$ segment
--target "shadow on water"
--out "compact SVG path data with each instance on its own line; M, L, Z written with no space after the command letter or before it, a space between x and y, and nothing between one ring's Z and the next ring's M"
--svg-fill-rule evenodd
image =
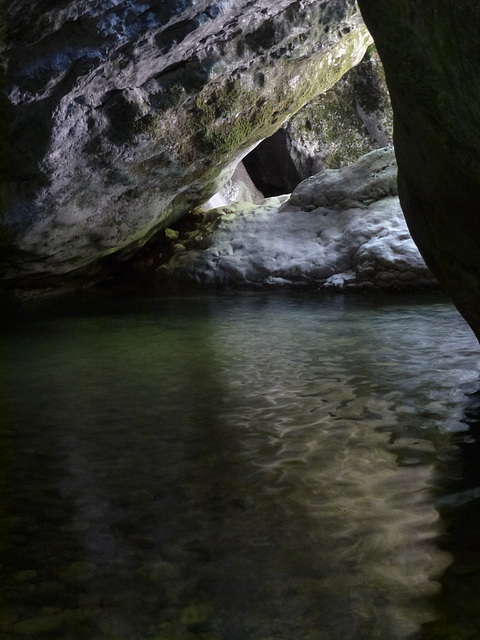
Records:
M478 355L469 334L443 300L375 300L232 294L113 301L104 298L34 309L25 317L19 316L4 334L0 491L0 570L4 576L0 617L1 639L124 640L363 640L403 640L423 626L424 638L458 640L458 617L464 612L456 594L472 579L476 525L467 528L478 478L472 476L477 409L474 395L464 414L470 433L457 431L463 401L454 384L472 386ZM456 630L457 635L436 635L440 623ZM442 600L455 599L447 613ZM468 496L469 502L459 505L456 496ZM456 336L449 347L445 336Z
M452 437L452 446L456 447L458 454L454 464L449 466L449 472L444 473L444 478L450 478L450 482L446 482L438 500L438 506L445 528L442 548L452 556L452 563L441 578L442 591L434 602L437 616L433 622L424 626L422 633L418 637L422 640L477 640L480 636L480 454L480 390L466 394L464 417L460 420L464 427Z
M222 380L215 372L215 357L208 342L209 309L196 303L191 311L186 301L177 309L174 299L163 313L129 315L128 304L110 306L106 301L87 309L65 309L66 313L35 313L33 326L25 319L13 329L12 341L6 348L9 371L4 371L6 399L3 415L2 451L9 464L3 464L2 501L4 526L0 561L7 572L0 627L5 637L56 638L158 638L163 624L166 637L177 637L209 612L197 587L193 568L207 557L211 542L207 529L213 527L222 494L232 472L225 458L235 444L233 433L226 442L210 409L221 404ZM182 624L181 618L186 610L191 619Z

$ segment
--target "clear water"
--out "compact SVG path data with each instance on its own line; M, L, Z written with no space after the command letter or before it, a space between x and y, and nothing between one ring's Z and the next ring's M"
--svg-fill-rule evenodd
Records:
M478 606L480 598L480 469L477 439L480 348L467 326L444 297L386 297L193 293L120 299L106 294L91 294L68 301L38 304L10 315L3 323L0 473L0 638L108 640L280 640L467 639L480 637Z

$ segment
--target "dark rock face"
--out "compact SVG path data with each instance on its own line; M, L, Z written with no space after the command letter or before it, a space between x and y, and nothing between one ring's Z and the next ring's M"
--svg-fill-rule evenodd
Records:
M303 180L302 175L292 154L292 142L287 127L283 126L271 136L263 141L245 157L243 163L254 182L264 195L268 197L289 193Z
M264 195L272 196L291 192L301 181L326 169L335 169L354 163L363 155L375 149L384 147L392 144L393 118L389 96L382 65L373 44L360 64L351 69L329 90L313 99L278 130L275 134L258 145L244 160L245 165Z
M395 128L394 137L399 174L399 193L403 209L413 237L430 268L451 296L460 311L480 340L480 261L479 257L480 229L480 38L477 27L480 22L480 4L475 0L423 2L419 0L358 0L365 19L374 38L384 66L393 106Z
M113 254L123 260L189 208L208 199L230 175L233 165L261 139L272 134L283 122L316 95L331 86L353 65L358 64L371 40L353 0L255 0L104 0L97 2L82 0L0 0L2 88L0 172L1 196L0 239L4 277L15 284L56 283L75 274L92 277L102 268L101 260Z

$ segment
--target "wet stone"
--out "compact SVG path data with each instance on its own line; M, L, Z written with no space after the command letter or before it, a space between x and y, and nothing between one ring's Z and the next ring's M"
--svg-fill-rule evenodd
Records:
M144 565L139 568L137 572L138 577L147 582L158 583L167 582L178 579L180 576L180 571L178 567L172 563L162 561Z
M181 623L187 627L200 625L208 621L212 615L213 611L212 607L207 604L192 604L184 609L181 616Z
M64 622L63 618L61 614L56 614L52 615L46 615L18 622L12 626L14 633L20 636L35 637L40 634L50 633L58 630L63 626Z
M154 501L155 497L153 493L147 490L139 490L135 491L132 491L128 496L130 502L134 504L148 504Z
M19 617L17 612L13 611L9 608L3 606L0 610L0 631L5 631L11 628L13 624L19 621Z
M200 634L194 634L172 623L162 623L156 628L150 631L156 635L153 636L155 640L197 640L204 637Z
M64 521L67 517L67 513L62 509L57 507L54 507L43 510L43 515L46 520L50 522L59 522Z
M40 595L56 594L65 591L65 585L60 582L56 581L45 581L36 585L36 593Z
M80 562L75 562L66 567L59 572L59 577L62 582L69 584L80 584L86 582L92 578L96 570L96 565L89 562L78 561Z
M85 621L92 618L99 613L100 609L96 607L87 607L85 608L71 609L64 611L62 615L64 620L66 624L72 624Z
M36 570L23 570L14 574L14 580L20 583L23 583L35 581L38 576L38 574Z

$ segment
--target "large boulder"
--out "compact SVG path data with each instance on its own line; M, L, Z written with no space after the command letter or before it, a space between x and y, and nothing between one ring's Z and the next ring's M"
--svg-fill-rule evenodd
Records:
M319 93L331 87L346 71L361 60L371 39L360 17L355 0L301 0L255 0L105 0L99 3L80 0L0 0L1 33L0 38L1 69L0 234L3 278L17 286L55 285L73 276L95 277L105 266L101 259L114 254L121 260L132 254L160 229L212 195L228 179L234 166L259 140L272 134L284 121Z
M246 167L263 193L268 196L290 193L301 181L326 169L335 169L353 163L371 150L384 147L392 144L393 118L389 96L382 64L373 44L361 62L346 73L331 89L315 98L283 125L274 135L260 143L244 160Z
M399 171L399 193L402 206L413 237L430 268L451 296L480 340L480 210L480 38L477 31L480 20L480 3L476 0L437 0L431 3L420 0L358 0L361 10L374 38L384 66L393 106L395 127L394 139Z
M438 287L437 283L428 270L409 234L397 196L397 174L393 148L370 152L353 165L337 170L327 170L299 184L291 196L273 197L260 204L242 203L209 211L197 211L183 219L178 229L169 229L170 247L166 260L159 270L161 277L171 281L219 287L296 287L338 290L422 290Z

